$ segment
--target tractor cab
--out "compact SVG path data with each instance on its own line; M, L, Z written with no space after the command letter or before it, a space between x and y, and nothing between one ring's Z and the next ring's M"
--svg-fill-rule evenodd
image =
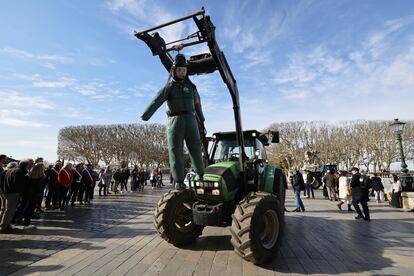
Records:
M213 134L213 145L210 154L210 164L229 161L239 161L240 153L239 147L237 143L236 136L236 132L220 132ZM244 157L243 159L247 162L251 162L255 160L259 160L266 161L266 154L264 146L268 145L266 136L261 136L260 132L253 130L244 131L244 137L245 141L244 148Z

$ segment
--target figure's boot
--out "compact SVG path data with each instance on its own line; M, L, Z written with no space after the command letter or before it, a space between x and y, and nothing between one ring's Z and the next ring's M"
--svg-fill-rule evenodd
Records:
M348 204L348 212L353 212L355 211L351 208L351 204Z

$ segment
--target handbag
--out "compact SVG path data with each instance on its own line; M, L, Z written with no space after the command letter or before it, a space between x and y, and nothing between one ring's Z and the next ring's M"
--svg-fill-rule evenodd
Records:
M347 191L346 195L348 196L352 196L352 190L348 187L347 186Z

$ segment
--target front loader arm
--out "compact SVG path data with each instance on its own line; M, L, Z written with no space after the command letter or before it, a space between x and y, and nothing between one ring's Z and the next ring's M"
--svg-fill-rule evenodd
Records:
M141 32L135 32L135 36L139 39L143 40L149 47L154 55L159 55L161 61L165 68L170 72L173 62L173 60L169 54L170 51L179 51L186 47L203 43L207 43L210 53L193 56L189 59L188 75L201 74L207 74L218 70L224 82L228 88L232 99L235 122L237 141L240 154L239 160L240 164L241 175L245 178L246 156L244 150L244 140L243 133L240 110L239 94L236 81L224 54L220 49L215 37L215 27L211 21L209 16L206 17L204 7L199 11L192 14L160 25ZM182 39L167 43L156 33L149 35L150 32L191 18L193 19L199 30ZM203 153L207 153L208 142L205 136L205 130L204 125L199 123L200 135L202 139L203 147ZM192 39L194 40L190 42L179 44L174 43ZM176 44L170 47L166 47L172 44ZM247 184L247 181L242 182Z

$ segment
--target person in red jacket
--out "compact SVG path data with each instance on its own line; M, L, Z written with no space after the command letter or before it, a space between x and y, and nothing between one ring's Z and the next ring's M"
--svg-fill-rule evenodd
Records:
M73 167L71 163L66 163L64 167L59 171L58 178L58 205L61 210L63 210L67 207L69 199L68 198L68 191L73 181L73 176L72 167Z

